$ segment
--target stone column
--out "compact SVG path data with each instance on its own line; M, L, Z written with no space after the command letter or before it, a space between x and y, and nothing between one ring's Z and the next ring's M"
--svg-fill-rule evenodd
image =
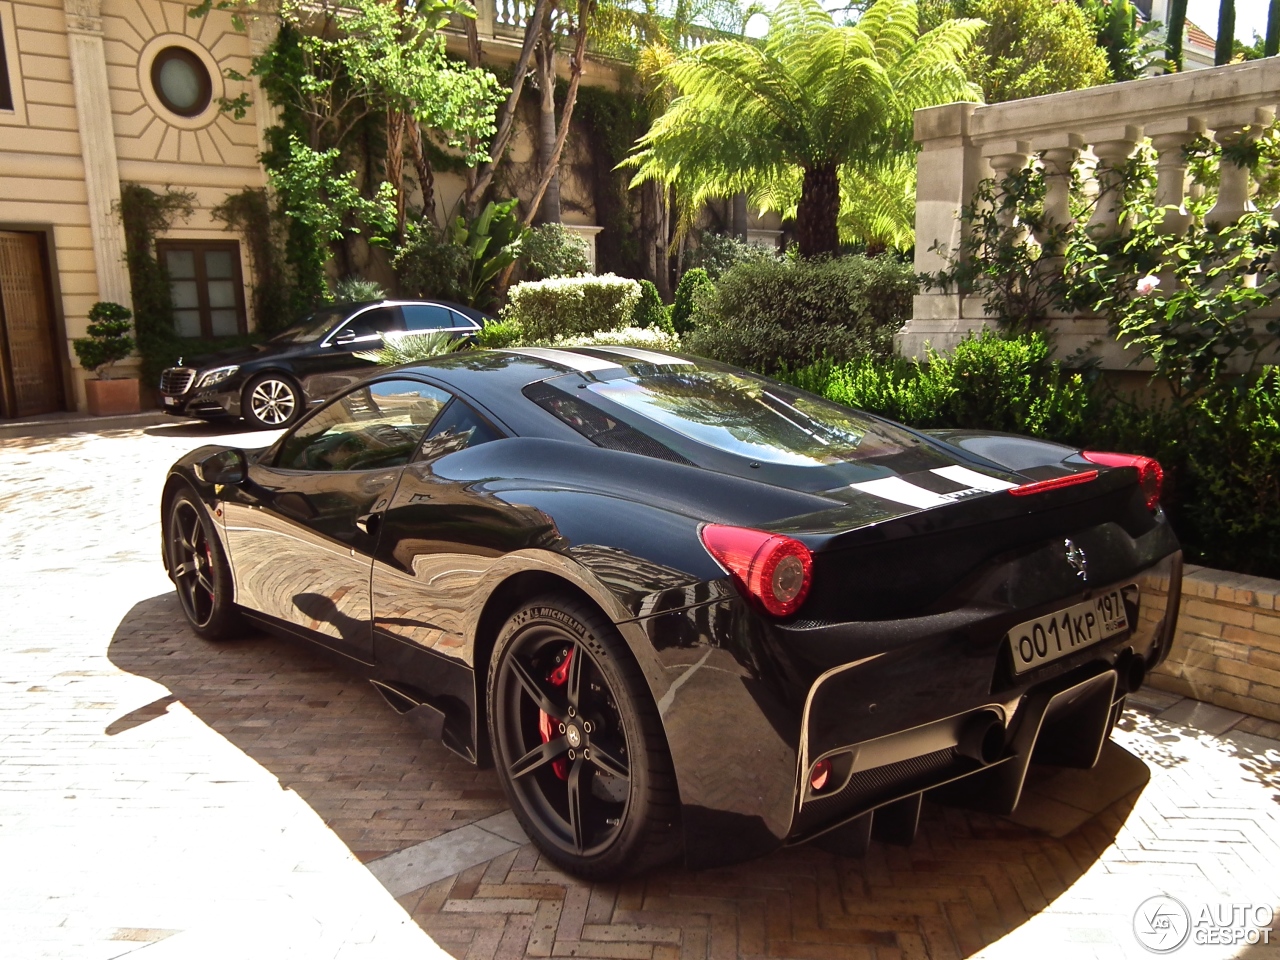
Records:
M1030 142L1021 140L1011 140L984 144L982 153L990 165L996 184L997 220L1006 228L1013 227L1016 214L1015 210L1002 208L1003 196L1002 182L1013 174L1026 168L1030 161L1031 155ZM1025 228L1019 228L1019 241L1025 238Z
M125 260L124 230L115 207L120 198L120 183L100 14L101 0L64 0L71 68L97 277L99 299L132 306L131 291Z
M1040 150L1043 161L1046 190L1044 206L1046 228L1056 227L1063 228L1069 226L1072 220L1070 209L1070 190L1072 183L1072 170L1079 153L1085 146L1084 139L1077 134L1063 133L1036 142L1036 147ZM1041 244L1045 243L1046 237L1040 237Z
M1157 153L1157 183L1155 201L1158 206L1167 208L1161 223L1161 229L1167 234L1182 234L1190 224L1191 218L1183 205L1186 195L1186 176L1187 164L1183 154L1184 148L1197 136L1203 133L1205 128L1202 120L1193 117L1183 120L1157 121L1146 126L1145 131Z
M275 125L278 119L279 110L275 105L271 104L262 86L260 77L251 76L254 115L258 136L259 155L267 149L266 131ZM267 52L279 32L280 21L276 15L255 15L248 20L247 27L251 57L255 60ZM265 177L266 168L261 166Z
M1249 196L1249 168L1233 162L1224 154L1229 148L1242 145L1257 136L1257 128L1236 124L1231 124L1214 128L1214 140L1225 150L1219 166L1219 191L1215 204L1205 216L1206 224L1223 228L1235 222L1246 213L1255 210Z
M1084 136L1092 145L1093 153L1099 159L1094 175L1098 188L1097 200L1088 227L1095 235L1102 237L1112 236L1122 229L1120 222L1120 212L1123 200L1123 175L1127 161L1143 134L1143 127L1131 125L1117 126L1084 131Z

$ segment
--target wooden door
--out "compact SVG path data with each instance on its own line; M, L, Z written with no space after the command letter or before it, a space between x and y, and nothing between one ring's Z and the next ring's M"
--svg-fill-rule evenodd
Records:
M55 335L39 234L0 231L0 381L0 415L13 418L57 411L63 409L63 396Z

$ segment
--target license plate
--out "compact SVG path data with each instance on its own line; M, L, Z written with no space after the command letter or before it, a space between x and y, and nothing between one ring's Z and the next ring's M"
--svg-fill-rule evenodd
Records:
M1127 630L1129 626L1121 589L1116 589L1052 614L1021 623L1008 633L1015 673L1022 673Z
M177 401L175 397L163 396L163 403L167 406L171 406L175 405Z

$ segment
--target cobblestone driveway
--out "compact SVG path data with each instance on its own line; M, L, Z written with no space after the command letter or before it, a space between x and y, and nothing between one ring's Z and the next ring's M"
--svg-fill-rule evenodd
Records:
M0 442L0 576L5 598L0 653L0 957L21 957L365 957L783 957L828 958L1147 956L1131 933L1134 911L1148 896L1170 893L1193 909L1236 902L1280 906L1280 745L1277 726L1155 693L1133 707L1097 772L1041 772L1015 822L927 805L920 837L908 850L875 844L865 861L845 860L804 847L729 869L690 873L674 867L621 885L578 883L543 863L510 821L493 772L473 770L391 713L369 687L300 645L256 635L215 648L189 634L159 563L157 502L165 465L217 431L174 425L104 434ZM1203 946L1191 942L1179 956L1280 956L1277 946Z

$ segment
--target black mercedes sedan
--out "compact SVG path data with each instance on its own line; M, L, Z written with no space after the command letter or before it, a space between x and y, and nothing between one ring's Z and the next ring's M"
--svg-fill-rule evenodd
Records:
M910 843L924 797L1005 814L1017 806L1030 763L1092 767L1127 697L1170 651L1181 583L1181 551L1159 503L1162 473L1156 461L1001 434L916 431L720 363L632 348L467 351L377 373L312 412L263 450L202 447L174 464L163 491L163 558L191 627L209 641L242 636L248 623L323 645L369 679L390 704L471 763L492 764L520 823L549 859L584 877L624 876L681 855L692 868L728 863L808 840L854 856L873 839ZM1150 577L1167 582L1167 607L1147 604Z
M202 356L163 371L160 384L160 408L175 416L205 418L241 417L252 426L264 429L283 427L345 387L370 374L373 364L355 354L379 349L388 337L409 333L446 333L455 339L472 336L489 318L476 309L447 301L383 301L336 305L318 311L263 343Z

